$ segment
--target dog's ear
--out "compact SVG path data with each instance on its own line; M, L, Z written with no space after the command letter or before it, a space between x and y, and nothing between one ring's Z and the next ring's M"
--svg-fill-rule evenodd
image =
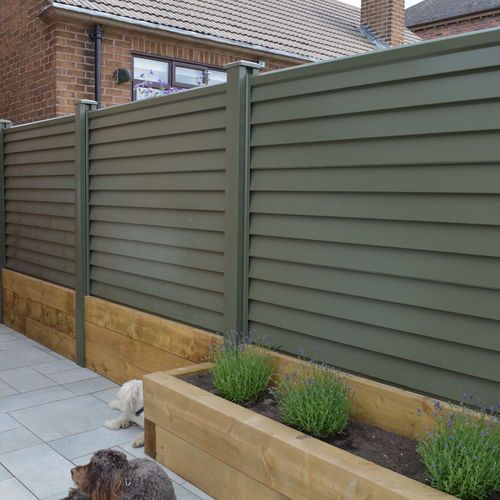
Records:
M125 454L114 450L100 450L94 454L89 465L89 492L94 500L121 500L122 493L126 477L125 476L128 471L128 462Z
M141 408L144 404L143 399L143 385L142 381L135 380L130 394L130 405L134 412Z

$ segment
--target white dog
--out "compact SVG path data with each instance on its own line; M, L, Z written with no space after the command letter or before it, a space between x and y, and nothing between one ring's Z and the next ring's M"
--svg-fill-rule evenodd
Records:
M144 430L144 414L143 385L143 381L134 379L124 383L118 391L117 396L117 400L113 400L109 402L110 408L114 410L120 410L123 414L118 418L105 421L103 425L107 428L115 430L122 428L128 428L133 422ZM140 447L144 445L144 431L131 442L134 447Z

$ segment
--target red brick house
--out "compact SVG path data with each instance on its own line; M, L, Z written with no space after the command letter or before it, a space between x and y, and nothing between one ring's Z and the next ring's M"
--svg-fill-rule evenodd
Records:
M406 26L423 39L430 39L438 37L462 33L500 26L500 0L424 0L406 10Z
M378 48L419 40L404 27L404 0L363 0L361 10L336 0L311 0L307 2L291 0L132 0L4 0L0 4L0 62L2 73L0 100L0 117L19 123L48 118L73 112L75 103L81 99L95 99L104 107L171 92L176 89L225 81L225 64L242 59L263 62L267 70L370 51Z

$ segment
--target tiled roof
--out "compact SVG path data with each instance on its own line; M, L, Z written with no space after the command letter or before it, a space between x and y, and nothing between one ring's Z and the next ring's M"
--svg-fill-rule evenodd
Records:
M500 0L425 0L405 10L406 12L406 26L413 26L470 14L487 10L500 8Z
M149 26L231 44L308 60L320 60L374 50L377 45L359 30L360 18L360 9L336 0L51 0L55 7L70 9L80 9L107 17L117 17L132 23L147 23ZM407 37L408 42L420 40L409 31Z

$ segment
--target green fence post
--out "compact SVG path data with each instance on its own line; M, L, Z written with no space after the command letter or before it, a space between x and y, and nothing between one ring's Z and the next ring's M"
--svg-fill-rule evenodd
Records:
M6 246L5 223L5 184L4 180L5 176L5 165L4 161L5 157L4 146L4 129L10 128L12 126L12 122L8 120L0 119L0 323L3 323L3 299L2 276L2 271L6 266Z
M258 73L262 66L260 64L246 61L239 61L224 66L227 70L227 123L226 170L225 235L225 271L224 294L224 328L226 332L234 331L240 333L246 330L244 323L245 271L245 237L249 152L250 114L250 77Z
M75 269L76 275L75 297L76 349L76 361L81 366L85 366L85 337L84 314L84 300L89 291L89 246L88 242L89 234L88 227L89 223L88 210L89 142L89 111L97 109L97 102L89 100L82 100L76 104L75 115L75 151L76 201L76 224L75 239L76 261Z

